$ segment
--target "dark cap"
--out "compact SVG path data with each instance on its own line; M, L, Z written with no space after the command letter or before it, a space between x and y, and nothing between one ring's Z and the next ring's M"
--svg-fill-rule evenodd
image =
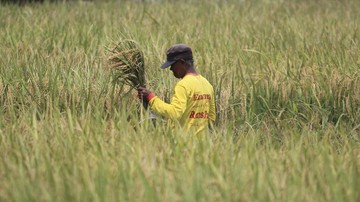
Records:
M166 53L167 57L167 61L161 66L162 69L166 68L170 66L178 60L182 59L187 60L192 60L193 58L192 51L190 47L184 44L174 44Z

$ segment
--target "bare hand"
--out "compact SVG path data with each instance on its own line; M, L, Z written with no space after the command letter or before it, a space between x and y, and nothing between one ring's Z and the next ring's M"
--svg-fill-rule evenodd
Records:
M147 98L151 93L151 91L150 91L144 87L140 87L137 89L138 93L138 98L141 100L147 100Z

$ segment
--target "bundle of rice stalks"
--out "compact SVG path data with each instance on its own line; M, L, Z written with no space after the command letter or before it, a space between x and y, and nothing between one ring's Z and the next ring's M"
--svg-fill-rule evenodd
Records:
M131 40L124 40L117 43L115 43L110 47L106 48L109 55L107 59L109 66L113 73L113 78L115 83L128 85L132 88L136 88L141 86L145 86L145 72L144 57L142 52L138 45L135 41Z
M145 87L146 82L145 81L145 72L144 57L143 53L136 42L132 40L123 40L115 44L114 42L112 46L106 48L108 55L107 59L108 65L112 72L113 78L113 83L121 85L119 86L123 87L124 83L130 87L129 93L133 89L135 89L141 86ZM146 110L148 108L148 104L146 100L143 100L142 104Z

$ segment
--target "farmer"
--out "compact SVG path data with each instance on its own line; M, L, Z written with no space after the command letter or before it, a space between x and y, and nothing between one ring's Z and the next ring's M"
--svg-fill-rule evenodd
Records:
M163 69L170 67L170 69L176 78L181 79L175 86L174 93L170 104L166 103L147 89L142 87L138 87L138 95L140 99L148 101L150 107L155 113L173 121L175 126L179 126L189 132L193 132L196 134L202 131L206 131L208 127L212 127L216 117L215 108L214 93L213 86L202 76L195 70L192 52L192 49L188 46L184 44L174 44L167 52L167 61L160 67Z

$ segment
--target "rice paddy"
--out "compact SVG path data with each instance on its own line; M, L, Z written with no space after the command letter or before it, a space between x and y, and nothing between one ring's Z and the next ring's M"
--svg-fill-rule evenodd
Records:
M256 0L252 1L193 1L81 1L17 5L0 3L0 201L355 201L360 201L360 43L360 2L353 0L341 1L329 0L309 1ZM165 51L174 43L184 43L192 47L197 70L213 84L216 96L217 121L214 131L207 136L194 136L172 129L160 117L155 121L149 119L151 112L143 109L133 89L139 82L168 102L177 81L169 70L159 68L166 58ZM107 47L122 40L134 40L143 54L144 70L131 86L114 82L114 73L109 67Z

